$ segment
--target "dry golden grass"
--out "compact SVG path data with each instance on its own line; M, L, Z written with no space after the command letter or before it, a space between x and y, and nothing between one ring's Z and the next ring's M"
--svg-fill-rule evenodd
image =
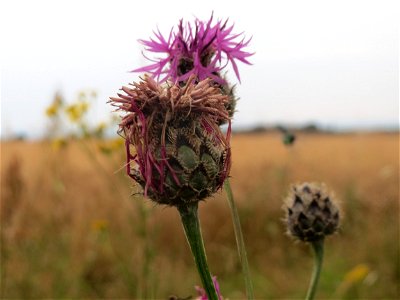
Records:
M115 173L124 163L123 150L106 155L97 150L99 141L76 141L57 151L47 142L2 142L1 147L1 233L2 240L1 296L5 298L76 298L80 297L147 298L166 298L172 294L182 297L195 294L193 286L199 282L182 230L177 212L172 208L157 206L132 194L140 190L124 175L124 170ZM301 298L305 295L312 264L311 253L306 245L295 243L284 234L282 202L290 183L306 181L322 181L335 191L345 215L340 233L326 241L326 258L318 295L325 298L357 298L376 297L394 299L399 297L398 284L400 279L399 260L399 138L397 134L356 134L340 135L300 134L294 146L288 148L283 145L279 134L233 135L233 165L231 182L240 213L257 298ZM244 286L240 270L228 206L222 192L200 205L201 220L211 271L218 276L223 294L230 299L244 297ZM360 263L367 266L365 273L349 272Z

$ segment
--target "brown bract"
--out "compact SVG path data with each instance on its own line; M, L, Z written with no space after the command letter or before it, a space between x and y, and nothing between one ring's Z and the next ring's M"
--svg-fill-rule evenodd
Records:
M146 74L142 82L130 84L134 87L122 87L122 91L126 92L126 95L119 93L117 97L111 97L111 102L120 109L129 112L136 112L140 110L146 115L151 115L156 110L170 115L179 114L189 115L190 114L205 114L215 121L224 120L229 120L229 115L226 108L229 98L227 95L222 94L220 88L209 78L195 84L195 76L190 77L185 86L181 87L177 85L159 84ZM123 126L129 123L132 116L127 115L121 124Z
M301 183L293 186L289 195L286 199L284 208L286 212L286 221L289 233L300 240L307 242L312 242L321 240L326 236L335 233L337 230L339 225L340 213L336 202L333 196L327 192L326 188L323 184L309 183Z

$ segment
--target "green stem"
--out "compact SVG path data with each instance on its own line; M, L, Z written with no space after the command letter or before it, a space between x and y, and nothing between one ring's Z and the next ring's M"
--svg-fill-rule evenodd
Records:
M323 260L324 244L324 239L321 239L321 240L313 242L311 244L314 251L314 266L312 275L309 287L306 298L306 300L310 300L314 299L322 267Z
M199 274L201 278L202 284L207 294L209 300L218 300L218 298L208 266L204 247L203 240L201 233L200 225L198 217L198 202L185 205L182 205L177 207L180 214L186 237L192 252Z
M224 185L227 195L228 201L231 211L232 218L233 220L234 230L238 251L240 262L242 267L242 271L245 279L245 285L246 289L247 299L254 299L254 295L247 256L246 251L245 245L240 222L238 211L235 204L233 195L229 180L230 179L226 179Z

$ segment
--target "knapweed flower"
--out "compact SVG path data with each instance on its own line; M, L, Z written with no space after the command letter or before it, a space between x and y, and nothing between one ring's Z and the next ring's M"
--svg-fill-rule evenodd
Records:
M190 76L195 75L197 80L201 81L207 78L211 78L216 82L222 85L227 82L221 76L221 72L230 62L239 81L240 77L236 61L240 61L246 64L250 64L247 58L254 54L242 50L247 47L251 39L244 40L243 33L236 34L232 33L233 25L228 25L228 19L224 23L220 20L213 24L213 15L209 20L205 22L197 19L192 23L185 23L181 19L176 32L173 27L167 39L158 31L154 32L155 38L150 38L150 40L139 40L145 47L146 51L165 55L164 59L158 57L154 59L147 58L154 63L147 66L133 70L133 72L146 72L151 74L157 81L162 82L169 80L173 82L185 82Z
M196 300L208 300L208 298L206 292L203 288L199 286L195 286L195 288L198 294L198 298L197 296ZM223 300L223 298L221 294L219 284L216 277L217 276L213 276L213 283L215 287L218 297L219 300Z
M230 124L225 135L217 124L222 120L229 120L229 116L225 106L229 96L221 94L220 90L210 78L195 83L195 78L193 74L183 86L157 83L153 78L146 76L140 83L135 83L130 87L123 87L118 97L111 97L111 103L127 113L120 124L120 130L125 138L125 142L127 157L127 174L144 188L144 194L157 203L177 206L200 201L220 189L229 173L230 167Z
M290 193L285 202L286 220L289 234L297 238L302 241L309 242L315 242L323 239L326 235L330 235L337 231L339 224L339 209L332 195L328 194L324 185L312 183L304 183L302 184L294 185Z

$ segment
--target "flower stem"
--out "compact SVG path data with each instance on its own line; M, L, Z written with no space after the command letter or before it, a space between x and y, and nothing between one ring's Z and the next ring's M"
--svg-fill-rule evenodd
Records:
M324 239L321 239L321 240L313 242L311 244L314 251L314 266L312 275L309 287L306 298L306 300L310 300L314 299L322 267L323 260L324 244Z
M239 216L234 200L233 194L230 185L229 179L226 179L224 185L227 195L228 201L231 211L232 218L233 220L234 230L238 251L240 262L242 267L242 271L245 279L245 285L246 289L247 299L254 299L254 295L253 288L251 280L249 266L247 258L246 250L240 222Z
M186 237L192 252L199 274L201 278L202 284L207 294L209 300L218 300L218 298L208 266L200 226L198 215L198 203L196 202L185 205L182 205L177 207L180 214Z

